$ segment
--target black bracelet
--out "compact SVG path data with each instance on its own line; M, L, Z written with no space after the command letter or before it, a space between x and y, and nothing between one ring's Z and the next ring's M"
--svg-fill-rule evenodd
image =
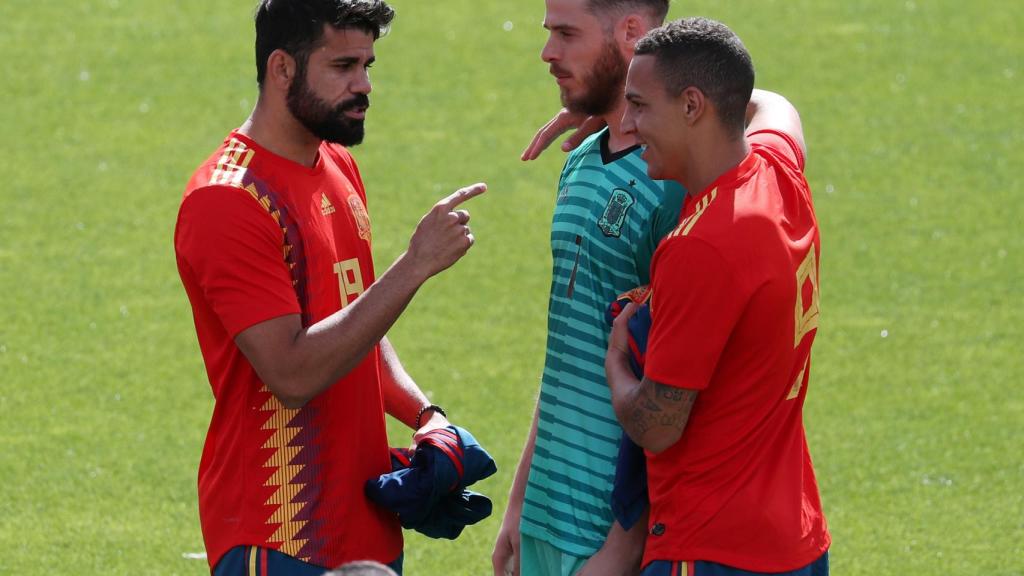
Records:
M426 411L431 410L442 415L447 418L446 412L439 406L433 404L429 404L421 408L417 414L415 422L417 431L422 426L421 421L422 417Z

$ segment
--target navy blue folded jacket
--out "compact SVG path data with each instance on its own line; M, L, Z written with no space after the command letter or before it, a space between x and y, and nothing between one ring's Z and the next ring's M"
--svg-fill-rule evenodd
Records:
M494 474L497 469L493 460L468 431L460 427L450 426L442 429L433 430L421 439L415 451L395 448L391 450L392 472L367 481L364 491L372 501L396 513L403 527L416 530L430 537L452 539L456 538L466 526L478 522L492 514L492 503L486 496L467 490L467 487Z
M616 519L625 530L629 530L641 517L649 505L649 497L647 487L646 459L643 450L631 440L627 434L623 433L620 442L611 500L612 511ZM629 331L630 366L636 377L642 379L651 320L649 305L645 302L650 293L646 287L642 287L621 296L609 306L606 312L606 319L610 325L630 302L637 306L637 310L627 323Z

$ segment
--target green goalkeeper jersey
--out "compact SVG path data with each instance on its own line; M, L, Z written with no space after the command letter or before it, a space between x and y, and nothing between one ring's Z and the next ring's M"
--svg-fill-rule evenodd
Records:
M650 180L638 146L613 154L607 152L608 129L585 140L568 158L560 178L551 234L553 263L548 315L548 332L545 363L540 392L536 442L522 511L521 532L578 557L589 557L601 547L614 519L610 503L621 429L614 414L604 371L604 361L610 328L605 318L606 307L619 295L649 282L649 263L660 239L676 226L685 192L677 183Z

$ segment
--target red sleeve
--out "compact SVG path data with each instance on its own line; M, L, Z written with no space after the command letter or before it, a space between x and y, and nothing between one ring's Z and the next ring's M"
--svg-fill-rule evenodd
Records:
M803 172L805 165L805 159L802 151L799 145L786 133L780 131L767 129L757 131L747 135L748 142L752 145L759 145L769 149L792 164L799 172Z
M282 231L263 207L244 190L228 187L216 186L195 190L183 201L177 225L175 245L179 256L192 271L200 291L231 337L256 324L279 316L301 313L289 270L284 261L282 250Z
M659 248L652 266L652 321L644 376L659 383L694 390L705 390L710 383L721 354L729 339L746 303L743 291L730 267L714 247L697 238L677 238L664 243Z

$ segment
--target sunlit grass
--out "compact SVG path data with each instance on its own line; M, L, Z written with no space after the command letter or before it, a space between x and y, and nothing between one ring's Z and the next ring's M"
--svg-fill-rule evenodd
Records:
M1021 448L1024 234L1020 169L1024 139L1022 5L1014 3L890 2L831 3L768 0L742 3L676 2L672 15L707 14L733 25L753 53L761 86L785 93L801 109L810 150L808 169L823 233L823 310L807 410L809 437L834 538L832 560L835 574L1024 574L1024 452ZM206 563L183 556L203 551L196 506L196 470L212 402L172 253L171 236L178 200L188 175L245 116L255 100L250 2L88 0L72 3L7 0L0 5L0 174L0 293L5 294L0 328L0 574L32 574L56 568L99 574L204 574ZM500 473L479 487L495 499L497 514L453 543L407 535L407 575L478 575L488 572L490 548L532 410L542 362L548 268L547 231L562 155L555 150L533 164L521 164L517 155L557 104L554 85L541 61L543 3L394 0L400 15L390 36L379 43L367 142L355 151L369 190L379 270L401 251L419 216L438 198L462 184L485 179L492 189L471 204L478 243L465 262L426 285L391 335L408 369L458 423L470 428L499 461ZM394 426L392 443L407 443L407 432Z

